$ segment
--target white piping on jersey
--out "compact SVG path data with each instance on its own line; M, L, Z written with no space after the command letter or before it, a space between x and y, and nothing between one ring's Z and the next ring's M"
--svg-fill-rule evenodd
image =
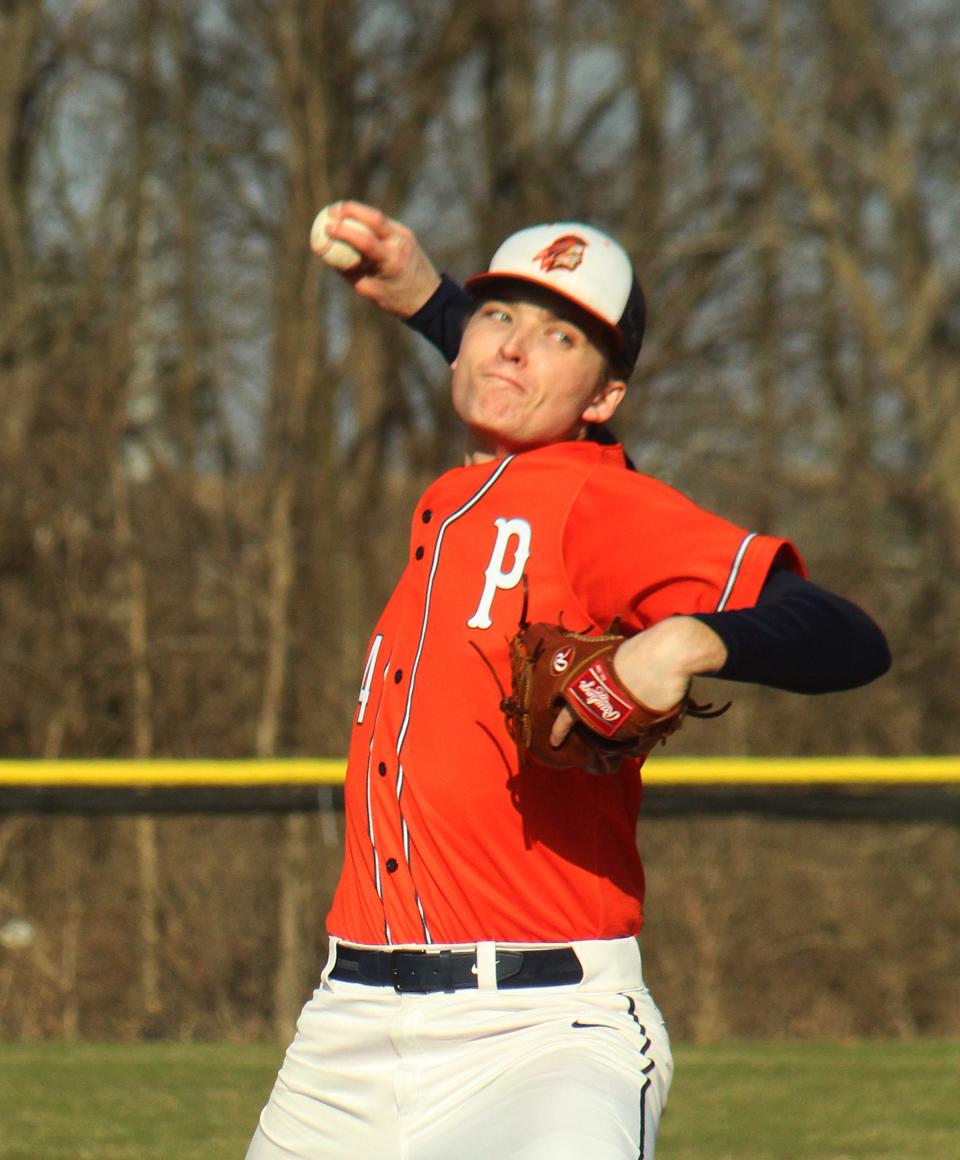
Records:
M410 857L409 831L401 809L401 831L404 856L407 863L409 866ZM397 787L397 798L399 806L402 792L403 778L403 767L400 763Z
M757 537L757 533L753 532L747 534L741 543L735 556L724 590L716 607L716 611L723 611L732 593L739 575L749 544Z
M429 946L433 941L430 934L425 913L423 907L419 894L415 892L415 900L420 916L425 938L425 943Z
M376 736L376 724L378 720L383 698L383 692L390 667L389 657L384 665L374 717L373 727L371 728L366 767L366 800L368 833L373 859L375 889L383 909L385 940L388 944L392 941L383 895L379 853L376 842L371 790L374 741ZM381 636L376 646L378 652Z
M403 720L397 737L396 750L398 765L397 795L403 838L404 856L411 875L409 833L400 800L403 784L403 767L399 760L410 722L416 677L423 651L431 607L433 588L443 541L447 529L476 505L496 483L514 457L511 455L502 460L495 470L473 496L443 521L437 535L425 592L422 622L417 648L410 670L410 676ZM414 897L421 919L425 943L430 944L432 940L422 902L414 886Z
M439 530L435 546L425 594L424 609L420 635L414 661L411 667L409 684L404 716L398 736L397 745L398 758L409 726L416 674L418 669L424 645L429 617L433 586L438 565L442 544L447 528L468 512L492 487L515 456L511 455L502 460L497 469L468 501L444 520Z
M405 862L412 878L412 869L410 857L410 842L409 829L402 810L401 798L404 779L404 772L402 763L398 763L398 773L396 794L401 825L402 844ZM414 898L421 920L425 945L433 942L429 929L421 899L414 885ZM387 942L392 942L392 938L388 937Z

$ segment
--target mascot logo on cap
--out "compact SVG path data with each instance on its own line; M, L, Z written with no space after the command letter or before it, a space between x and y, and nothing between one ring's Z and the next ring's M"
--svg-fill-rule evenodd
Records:
M540 261L541 269L548 272L558 269L575 270L582 263L587 243L584 239L576 235L562 235L535 255L533 261Z

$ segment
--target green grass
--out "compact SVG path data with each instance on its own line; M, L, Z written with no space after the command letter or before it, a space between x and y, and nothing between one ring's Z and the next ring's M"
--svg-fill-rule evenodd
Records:
M872 1160L960 1160L960 1042L922 1041L901 1043L867 1041L849 1045L828 1045L804 1042L773 1045L741 1044L676 1050L677 1067L669 1106L662 1123L657 1160L845 1160L868 1157Z
M847 1045L796 1043L773 1045L747 1044L676 1048L677 1068L670 1105L662 1126L657 1160L885 1160L960 1160L960 1042L870 1042ZM283 1053L278 1046L185 1045L165 1043L128 1044L0 1044L0 1160L240 1160Z
M0 1044L0 1159L9 1160L241 1160L283 1055L280 1046L185 1045L168 1043L118 1044L42 1044Z

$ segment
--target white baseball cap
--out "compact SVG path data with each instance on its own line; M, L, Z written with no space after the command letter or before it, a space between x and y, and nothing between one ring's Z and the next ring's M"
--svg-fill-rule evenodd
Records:
M642 290L628 255L616 241L593 227L578 222L557 222L525 228L508 237L495 252L487 270L466 280L466 286L475 291L490 283L501 281L519 281L540 286L570 301L600 322L611 335L625 374L632 372L641 348L645 325L645 303Z

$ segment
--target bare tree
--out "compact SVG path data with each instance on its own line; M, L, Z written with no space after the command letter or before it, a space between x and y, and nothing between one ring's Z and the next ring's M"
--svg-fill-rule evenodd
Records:
M924 0L922 21L889 0L804 4L789 0L500 0L481 6L434 0L127 0L113 4L5 0L0 16L0 734L7 757L340 755L346 745L368 631L406 555L409 512L425 481L458 461L460 448L443 361L393 320L381 318L308 254L307 237L316 209L339 196L357 196L412 224L442 267L461 278L479 268L508 229L548 218L591 219L622 237L636 258L648 295L651 321L640 367L615 425L638 464L744 524L794 537L819 578L867 604L889 631L898 664L878 686L824 702L744 689L716 731L681 734L676 752L954 752L959 738L949 690L957 686L960 274L955 256L960 18L949 0ZM225 874L188 819L11 828L0 901L44 915L35 948L0 968L0 985L19 989L31 962L40 981L25 1027L40 1028L45 1004L57 1003L57 1027L103 1026L104 995L127 967L137 982L119 1026L203 1024L202 1003L219 994L218 1026L286 1027L324 942L319 920L336 871L337 826L271 818L217 823ZM696 937L721 978L736 960L738 908L715 924L711 900L723 879L692 863L685 869L698 901L677 917L675 948ZM101 983L83 972L112 931L92 910L127 924L140 951ZM134 906L112 894L98 867L144 884ZM691 1023L703 1037L735 1025L704 1003ZM196 960L208 974L191 1015L180 997ZM229 917L230 882L242 881L252 907ZM196 931L208 926L231 943L206 956ZM717 838L717 854L746 880L733 844ZM941 873L953 848L939 832L931 841ZM62 881L43 871L44 859L72 868ZM276 923L261 923L276 894Z

